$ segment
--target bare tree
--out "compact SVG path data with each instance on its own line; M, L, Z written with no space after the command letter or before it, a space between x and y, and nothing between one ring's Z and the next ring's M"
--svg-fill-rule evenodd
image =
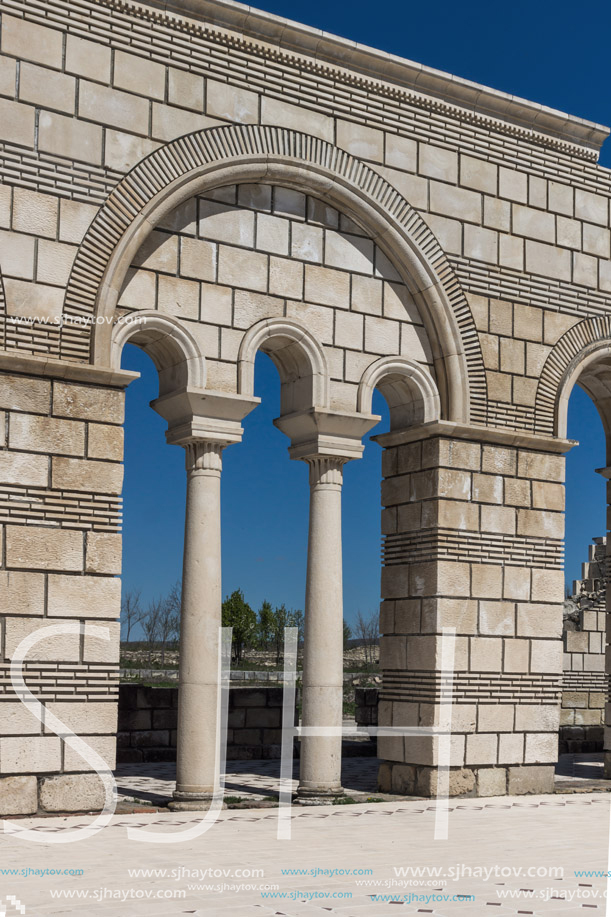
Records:
M355 636L360 642L363 647L366 664L373 665L376 660L376 655L375 648L379 642L379 616L375 612L366 619L359 610L354 629Z
M144 613L140 603L140 591L132 590L127 590L122 598L121 607L121 626L124 631L125 638L125 642L130 642L131 633L133 628L142 621Z
M176 583L172 588L169 595L160 602L158 613L158 639L161 644L161 659L162 667L165 663L165 655L168 644L178 639L180 624L180 609L181 593L180 584Z
M168 601L171 605L174 614L180 619L182 598L182 584L181 580L177 580L173 585L168 596Z
M148 606L141 620L141 624L147 645L149 665L152 663L152 653L155 646L160 641L160 630L162 611L162 607L164 603L164 599L159 598L151 601Z

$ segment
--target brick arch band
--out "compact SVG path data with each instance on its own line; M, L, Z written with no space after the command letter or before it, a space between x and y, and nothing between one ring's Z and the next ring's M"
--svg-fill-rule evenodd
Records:
M4 279L2 275L2 268L0 268L0 316L6 317L6 297L4 293ZM4 326L4 320L0 324L0 347L4 347L6 336L6 330Z
M557 436L565 436L565 404L580 367L599 353L611 351L611 316L605 315L587 318L571 327L558 341L549 354L543 368L537 388L535 407L535 432Z
M5 347L7 334L6 323L6 316L7 312L6 305L6 300L2 270L0 266L0 347Z
M155 225L184 200L215 187L246 182L284 184L329 201L361 223L399 271L419 306L432 349L446 419L485 422L486 400L486 379L477 331L460 283L430 228L402 195L379 174L351 155L329 143L306 134L278 127L232 125L201 130L184 136L156 150L134 167L112 192L91 225L79 249L68 284L64 307L64 315L96 320L90 342L85 342L91 328L70 323L62 329L61 353L66 355L89 343L92 363L108 366L112 330L108 322L114 314L121 284L135 253Z

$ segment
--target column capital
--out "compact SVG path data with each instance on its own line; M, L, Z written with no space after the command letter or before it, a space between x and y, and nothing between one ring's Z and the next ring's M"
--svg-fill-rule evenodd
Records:
M310 462L324 458L333 458L344 463L352 459L360 458L364 449L362 438L381 418L377 415L373 415L311 408L305 411L288 414L274 420L274 425L292 440L288 452L292 459L298 459Z
M169 423L165 438L169 444L185 446L195 442L219 443L224 446L241 441L244 432L240 421L260 403L260 398L213 391L188 386L151 401L151 407Z
M309 480L310 486L315 486L320 485L341 488L343 481L343 466L349 459L345 457L327 456L318 455L304 457L302 460L307 462L309 467Z
M185 450L185 462L187 472L221 473L222 469L222 452L227 444L219 441L201 440L196 440L182 444Z

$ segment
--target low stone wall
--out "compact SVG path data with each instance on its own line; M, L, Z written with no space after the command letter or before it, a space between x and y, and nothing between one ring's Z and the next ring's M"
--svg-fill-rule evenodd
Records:
M366 727L378 725L378 711L379 687L355 687L355 719L357 726L364 726ZM370 737L372 754L377 754L377 736Z
M121 685L119 691L119 728L117 740L117 763L174 761L176 757L176 737L178 688L163 688L134 685ZM252 687L230 686L229 702L227 758L243 760L279 758L281 751L281 734L283 691L281 687Z
M179 672L178 668L172 669L138 668L120 668L120 679L139 681L171 680L178 682ZM281 683L284 679L284 671L234 670L230 670L230 682ZM344 684L357 684L365 677L362 672L344 672L343 677ZM374 680L381 681L380 676L373 676ZM302 675L300 670L298 677Z
M378 704L379 688L375 687L355 687L355 706L356 704L355 719L358 726L378 726Z
M559 736L559 754L569 754L599 752L603 750L604 736L604 726L600 725L590 726L561 726Z

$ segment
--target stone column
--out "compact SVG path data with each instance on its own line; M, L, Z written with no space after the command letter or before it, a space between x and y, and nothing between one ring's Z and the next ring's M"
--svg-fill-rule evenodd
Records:
M187 488L182 590L177 756L177 779L172 808L193 808L211 796L218 784L216 735L217 723L219 631L222 622L220 494L223 443L204 441L186 443Z
M362 436L381 419L376 415L329 411L315 407L286 415L273 422L291 439L290 458L307 462L310 469L310 507L305 619L305 652L303 678L303 707L302 726L307 727L332 727L340 733L335 736L302 735L299 795L303 799L341 795L341 744L343 673L343 617L341 511L342 467L349 460L360 458L363 451Z
M220 490L223 450L227 445L240 442L243 432L240 422L258 403L260 399L188 387L158 398L151 406L170 423L166 435L167 443L184 446L186 452L187 486L181 618L178 727L177 742L177 784L171 809L197 810L207 807L218 782L216 737L219 682L219 634L222 602L221 575Z
M307 727L334 727L341 730L343 703L343 601L342 576L341 497L344 458L315 456L306 459L309 465L310 491L309 531L305 612L305 636L303 682L303 707L302 726ZM334 736L303 736L301 740L300 778L298 795L304 797L335 796L341 794L341 734Z

